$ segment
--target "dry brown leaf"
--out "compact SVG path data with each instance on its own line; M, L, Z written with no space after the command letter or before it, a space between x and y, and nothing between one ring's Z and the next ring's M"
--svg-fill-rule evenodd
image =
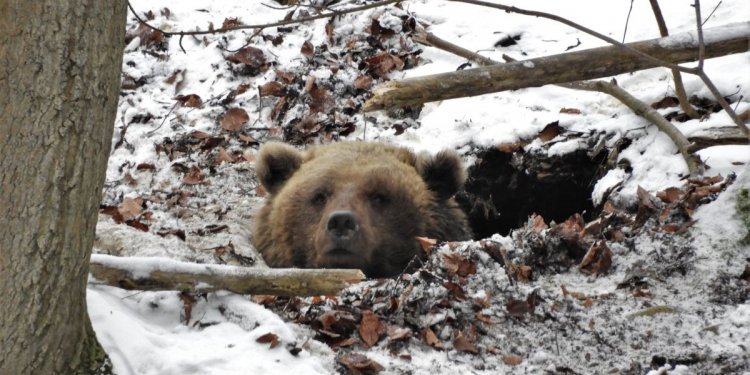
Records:
M302 55L309 59L310 57L311 59L314 54L314 48L312 44L309 40L306 40L303 44L301 48L301 51Z
M266 70L268 67L267 61L265 55L263 51L257 48L251 46L247 46L242 48L235 53L224 58L231 62L238 64L242 63L250 66L255 69L262 71Z
M183 107L187 107L198 108L202 106L202 100L199 95L193 94L186 95L180 95L174 98L179 101Z
M140 213L142 212L144 203L144 199L140 197L135 198L124 198L122 203L119 207L119 211L122 216L124 220L131 220L137 218Z
M661 109L666 108L675 107L679 105L679 101L677 97L667 96L657 102L652 103L651 106L654 109Z
M359 333L361 338L368 347L373 347L379 340L381 335L384 331L384 325L376 315L371 310L365 310L363 313L359 328Z
M607 272L611 268L612 262L612 253L605 241L598 241L591 246L581 262L579 267L582 273L600 275Z
M476 273L477 267L475 263L469 259L459 254L444 254L443 257L444 265L448 274L452 275L456 275L464 277L471 275Z
M187 174L183 177L182 182L188 185L194 185L203 183L205 177L200 168L194 165L190 169Z
M430 255L432 251L433 247L437 245L437 241L438 240L425 237L418 236L414 238L419 242L419 243L422 249L425 253L425 254Z
M270 344L270 348L272 349L278 346L280 342L279 337L275 334L269 332L261 336L256 339L256 342L263 344L266 343Z
M547 142L553 139L565 130L560 126L558 121L554 122L546 125L544 129L536 137L542 142Z
M682 190L676 187L670 187L662 191L656 193L656 197L667 203L673 203L678 201L683 195Z
M372 86L373 82L373 80L370 76L366 75L361 75L355 79L353 83L353 86L357 89L364 90L368 89Z
M346 367L351 371L358 374L376 374L385 369L384 367L378 363L368 358L364 355L359 353L347 353L341 355L336 358L337 362L338 362Z
M475 345L466 337L460 332L459 332L457 336L453 339L453 345L454 349L460 352L467 352L475 354L478 354L479 352Z
M249 121L249 116L245 110L241 108L231 108L226 111L220 122L220 126L224 129L233 132L239 131L243 125Z
M387 335L389 339L394 341L405 340L412 336L412 331L409 329L394 325L388 325L387 330Z
M220 164L223 162L232 163L236 162L236 160L233 156L229 155L223 147L219 147L219 150L217 155L215 159L215 164Z
M503 362L508 365L513 366L519 365L523 362L523 358L521 356L510 354L512 355L504 355L502 358Z
M427 327L421 331L422 341L427 345L436 349L443 350L443 345L432 330L428 327Z
M286 95L285 88L286 87L279 82L275 81L270 81L260 86L259 90L261 96L271 96L280 97Z
M512 316L518 318L523 318L527 314L531 313L533 310L531 305L524 300L520 300L510 297L506 303L506 311Z

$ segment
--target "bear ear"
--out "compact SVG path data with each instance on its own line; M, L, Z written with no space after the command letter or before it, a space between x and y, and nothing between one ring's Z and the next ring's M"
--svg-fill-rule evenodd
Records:
M256 164L256 174L264 188L271 194L276 194L284 184L300 166L303 160L302 155L298 150L288 145L281 143L266 143L260 148L259 155Z
M417 170L431 191L435 192L438 199L442 200L446 200L450 198L461 189L466 178L460 157L453 150L443 150L433 157L424 153L419 155L416 166Z

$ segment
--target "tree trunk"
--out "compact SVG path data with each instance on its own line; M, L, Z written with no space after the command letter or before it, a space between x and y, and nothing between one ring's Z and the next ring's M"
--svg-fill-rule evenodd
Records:
M118 96L126 13L125 2L73 0L42 0L38 1L2 0L0 6L0 268L0 374L111 374L109 359L97 341L87 313L86 292L88 265L111 140Z
M503 64L385 82L372 90L373 95L363 106L363 112L417 105L428 102L485 94L495 92L606 77L656 67L654 63L641 58L626 49L615 46L606 46L597 48L531 59L507 64ZM698 45L695 33L681 33L669 37L629 43L628 46L661 60L676 64L698 60ZM749 51L750 22L739 22L704 30L705 58L711 58Z

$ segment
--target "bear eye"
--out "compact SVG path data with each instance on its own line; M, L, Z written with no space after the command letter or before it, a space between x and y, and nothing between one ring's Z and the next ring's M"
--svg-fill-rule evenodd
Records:
M325 192L319 192L315 194L311 200L311 202L315 205L321 206L325 204L327 202L328 196Z
M383 205L388 204L390 200L388 196L382 193L371 193L370 198L371 202L376 205Z

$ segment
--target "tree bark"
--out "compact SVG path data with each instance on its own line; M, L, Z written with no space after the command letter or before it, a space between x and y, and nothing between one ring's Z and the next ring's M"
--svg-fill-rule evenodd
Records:
M516 89L599 78L656 67L654 63L641 59L625 49L613 46L592 49L544 57L511 63L387 82L373 89L374 96L364 104L363 111L372 111L397 107L417 105L428 102ZM682 33L664 38L660 38L628 44L629 46L654 57L672 63L682 63L698 60L698 47L695 33ZM704 30L705 40L705 59L749 51L750 22L741 22Z
M87 313L86 296L88 266L111 141L119 89L125 22L125 2L112 2L77 0L47 0L33 1L10 0L0 2L0 221L0 374L111 374L111 363L97 341Z
M130 290L173 290L197 292L210 292L220 290L226 290L241 294L256 294L286 296L301 296L334 295L351 284L362 281L365 277L362 271L354 269L289 269L255 268L224 265L186 263L164 258L118 257L97 254L91 257L90 272L95 279L108 285Z

